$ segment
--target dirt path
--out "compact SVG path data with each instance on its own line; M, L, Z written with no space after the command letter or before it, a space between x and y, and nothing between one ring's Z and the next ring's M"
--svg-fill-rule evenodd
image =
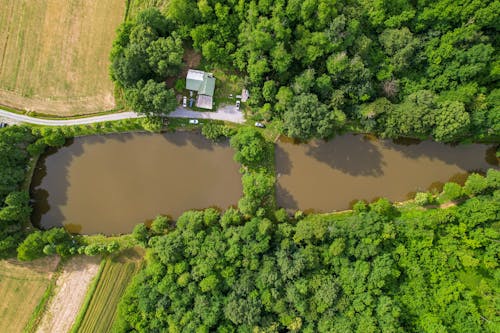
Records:
M47 307L47 311L44 314L37 329L37 333L64 333L68 332L72 325L84 300L86 293L91 282L98 270L100 262L100 257L94 257L78 256L70 259L64 266L63 270L57 281L54 295Z

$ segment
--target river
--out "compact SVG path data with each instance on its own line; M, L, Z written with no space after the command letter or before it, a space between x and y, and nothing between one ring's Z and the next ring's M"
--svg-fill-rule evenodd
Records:
M233 161L233 151L226 141L214 144L195 132L178 132L165 134L149 134L143 133L80 137L69 142L65 147L48 151L39 161L32 183L31 192L35 202L32 220L35 225L44 228L63 226L72 232L87 234L103 233L108 235L131 232L136 224L149 221L157 215L163 214L175 219L184 211L214 206L223 209L236 204L242 193L239 165ZM277 180L276 189L278 206L293 210L324 212L349 209L356 200L362 199L370 201L383 196L395 202L411 198L416 191L439 190L444 182L452 180L462 183L468 172L485 170L498 164L493 147L479 144L452 146L429 141L420 142L410 141L396 143L389 140L377 140L368 136L347 134L326 142L318 141L298 145L284 139L277 143L275 152Z
M498 165L498 161L494 155L494 147L480 144L452 146L429 141L420 142L408 140L397 143L390 140L378 140L370 136L346 134L335 138L327 142L317 141L299 145L285 139L280 140L276 146L275 155L278 180L276 188L278 206L294 210L325 212L349 209L354 202L360 199L371 201L379 197L385 197L393 201L400 201L412 198L417 191L440 190L444 182L451 180L462 184L469 171L484 171L493 166Z
M233 151L226 142L214 144L197 133L185 132L162 134L148 134L144 133L81 137L75 139L64 147L57 150L52 150L40 158L32 183L31 190L35 203L32 219L34 225L44 228L64 226L71 232L87 234L103 233L108 235L131 232L136 224L146 222L159 214L169 215L175 220L183 211L214 206L224 209L236 204L241 195L242 190L238 164L233 161Z

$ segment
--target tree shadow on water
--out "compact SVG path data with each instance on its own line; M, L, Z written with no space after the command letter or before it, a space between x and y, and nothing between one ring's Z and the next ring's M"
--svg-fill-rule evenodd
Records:
M278 206L284 208L288 210L295 210L299 209L298 204L294 197L293 196L289 191L279 184L279 178L276 184L275 189L275 193Z
M275 159L276 171L277 175L290 175L293 163L290 158L289 153L285 150L283 148L280 144L275 144Z
M378 147L369 139L359 135L343 135L326 142L322 141L311 142L307 147L306 154L321 162L326 164L332 168L354 176L382 176L385 163L382 155Z
M197 132L178 131L173 133L166 133L162 134L163 138L167 141L177 146L181 147L190 144L199 149L208 150L213 150L215 146L220 145L224 146L225 144L227 147L227 140L215 143L205 138L201 133Z
M39 228L46 229L54 227L63 227L66 219L60 208L68 202L67 192L70 185L69 178L69 169L71 164L75 157L81 156L84 152L83 146L91 137L72 139L67 140L65 145L60 148L48 148L40 157L35 168L30 187L30 195L32 199L33 210L31 217L31 221L33 225ZM100 139L95 142L98 143Z

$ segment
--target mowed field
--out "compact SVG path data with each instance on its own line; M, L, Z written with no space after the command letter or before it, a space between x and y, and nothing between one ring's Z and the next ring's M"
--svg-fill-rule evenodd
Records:
M53 257L36 260L28 263L23 263L13 260L0 260L0 332L5 332L14 333L23 331L35 309L41 300L43 295L47 289L58 262L58 258Z
M64 116L93 113L114 108L113 85L108 74L109 56L116 29L123 20L125 12L125 0L0 0L0 104L29 111Z
M106 260L104 267L96 287L91 296L90 301L87 308L82 308L80 315L84 318L72 328L72 332L87 333L99 332L104 333L110 331L116 316L116 309L121 297L132 278L138 271L140 267L142 259L142 251L131 249L123 252L117 257Z

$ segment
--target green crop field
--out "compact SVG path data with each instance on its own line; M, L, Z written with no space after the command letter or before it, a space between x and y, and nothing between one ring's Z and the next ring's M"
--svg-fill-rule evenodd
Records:
M106 260L95 289L91 288L89 292L90 302L84 305L71 332L109 332L113 324L116 314L117 305L127 286L140 267L142 255L135 250L131 249L125 251L117 257Z
M114 108L113 85L108 75L109 55L118 25L123 21L125 13L125 0L110 0L106 1L90 0L0 0L0 97L0 104L26 110L49 114L67 116L76 114L93 113Z

